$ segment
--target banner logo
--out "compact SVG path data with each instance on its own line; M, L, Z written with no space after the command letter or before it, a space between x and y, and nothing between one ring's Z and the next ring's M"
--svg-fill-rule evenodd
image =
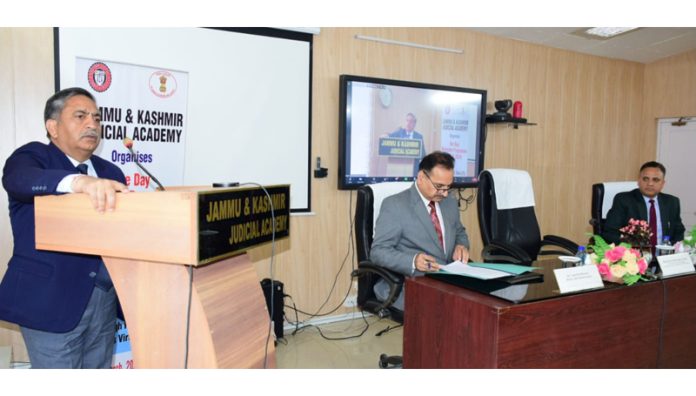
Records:
M96 62L89 68L88 73L88 81L91 88L98 92L103 92L107 90L110 86L112 81L112 75L111 71L107 65L101 62Z
M151 74L149 81L149 89L154 95L162 98L166 98L172 96L176 92L177 88L177 83L176 79L173 74L167 71L160 70L162 71L156 71Z

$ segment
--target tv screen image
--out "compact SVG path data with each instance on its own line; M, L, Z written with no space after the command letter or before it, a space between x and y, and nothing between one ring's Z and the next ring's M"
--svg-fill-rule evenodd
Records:
M476 187L483 165L485 133L486 90L346 75L340 75L339 126L339 164L338 189L355 189L362 185L390 181L412 181L416 176L420 159L428 153L438 150L450 153L455 159L454 188Z

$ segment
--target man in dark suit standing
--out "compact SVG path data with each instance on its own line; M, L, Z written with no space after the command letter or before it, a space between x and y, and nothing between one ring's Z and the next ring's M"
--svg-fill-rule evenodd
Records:
M671 243L683 240L685 228L680 217L680 202L677 197L661 192L665 184L666 169L661 163L651 161L641 165L638 181L639 188L634 190L617 194L614 199L612 207L607 215L603 236L606 241L617 243L621 242L619 229L627 225L630 218L649 221L653 235L651 239L651 245L660 244L665 236L669 236Z
M405 127L396 130L387 135L391 138L411 139L419 140L421 144L421 149L418 158L414 159L413 174L414 178L417 175L419 163L425 155L425 148L424 144L423 135L415 130L415 128L417 121L416 116L412 113L408 113L406 116L406 123Z
M454 176L454 158L448 153L436 151L425 156L419 166L419 171L415 182L411 188L387 198L383 201L376 225L373 243L371 248L370 259L376 264L407 276L420 276L427 272L439 270L440 266L456 260L467 262L469 257L469 241L466 231L461 223L459 209L456 200L448 195ZM384 302L388 294L388 285L380 280L375 286L374 290L377 297ZM404 310L404 291L392 306Z
M3 171L2 183L8 194L10 215L14 241L13 255L0 286L0 319L19 324L33 368L110 368L113 351L117 305L117 298L108 272L99 256L40 251L35 248L34 197L67 193L87 193L95 209L101 213L114 210L117 191L128 192L124 175L118 167L92 154L99 144L101 135L100 114L93 96L86 90L79 88L69 88L56 93L46 103L44 117L49 143L31 142L17 149L6 161Z

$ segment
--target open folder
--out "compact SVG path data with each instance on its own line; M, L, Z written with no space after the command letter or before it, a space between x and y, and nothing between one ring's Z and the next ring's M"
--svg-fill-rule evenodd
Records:
M513 276L517 276L536 269L536 267L523 266L519 265L511 264L485 263L463 263L460 261L455 261L447 265L441 266L439 272L449 274L465 276L485 280L503 278Z

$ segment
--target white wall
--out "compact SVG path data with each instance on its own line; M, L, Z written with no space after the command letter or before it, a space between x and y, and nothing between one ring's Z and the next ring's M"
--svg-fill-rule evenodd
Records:
M52 28L0 28L0 164L4 165L6 159L17 146L33 140L47 141L43 120L43 110L46 99L54 92ZM9 221L7 195L3 189L0 193L0 276L4 275L12 250L12 239ZM21 335L15 325L0 321L0 345L13 345L13 361L28 361Z

